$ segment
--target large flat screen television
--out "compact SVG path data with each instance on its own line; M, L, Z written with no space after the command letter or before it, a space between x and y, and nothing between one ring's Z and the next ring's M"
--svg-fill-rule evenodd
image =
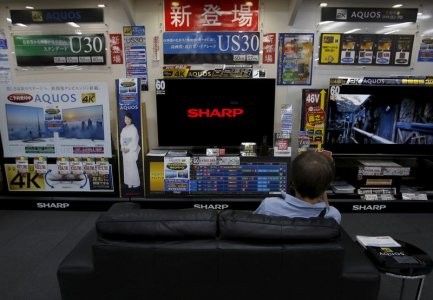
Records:
M265 141L268 145L272 145L274 128L275 84L275 79L264 78L260 79L235 79L211 78L206 79L196 78L192 79L157 79L157 93L156 98L159 147L183 147L200 148L212 147L239 148L242 142L254 142L259 146Z
M363 78L341 78L331 79L326 128L325 148L335 153L354 154L424 155L433 155L433 79L428 77L403 77L371 78L365 77Z

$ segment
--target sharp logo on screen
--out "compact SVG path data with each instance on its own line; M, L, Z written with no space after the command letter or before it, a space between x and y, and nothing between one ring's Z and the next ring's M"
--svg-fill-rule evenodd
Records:
M194 204L193 206L194 208L205 209L214 209L221 210L229 208L229 205L227 204Z
M187 114L188 118L214 118L212 117L221 118L235 118L244 114L244 109L242 108L222 108L220 109L216 108L212 109L206 108L208 109L196 108L191 108L187 110Z
M354 211L381 211L385 209L386 209L386 205L353 205L353 207L352 207Z
M69 207L71 205L68 203L62 203L44 202L39 202L35 205L37 205L37 208L42 209L65 209Z

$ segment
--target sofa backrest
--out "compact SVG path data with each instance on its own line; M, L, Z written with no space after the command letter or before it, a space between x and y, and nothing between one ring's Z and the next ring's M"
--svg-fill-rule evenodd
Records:
M313 241L319 242L324 241L328 242L337 240L340 236L340 226L333 218L322 218L318 217L312 218L294 218L270 216L257 214L253 214L247 211L226 210L219 213L219 235L221 239L244 240L254 240L264 242L272 242L277 243L292 242L296 241L300 242Z
M226 210L222 211L197 209L141 209L137 206L125 205L116 205L108 213L101 214L96 223L96 228L100 239L113 240L119 239L123 241L132 240L154 240L215 238L237 240L254 240L262 242L271 242L278 243L300 241L328 242L337 240L340 235L340 226L331 218L295 218L268 216L241 210Z
M119 239L124 240L147 240L190 239L216 238L217 234L217 224L218 212L213 210L191 209L128 209L120 210L118 209L101 215L97 221L96 226L99 238L110 240L115 240Z

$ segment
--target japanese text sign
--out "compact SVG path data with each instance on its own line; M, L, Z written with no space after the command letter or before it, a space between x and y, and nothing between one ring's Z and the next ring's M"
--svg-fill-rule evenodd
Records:
M164 0L165 27L165 31L258 31L258 25L259 13L257 0L245 2L233 0L230 1L216 0L209 1L199 0L174 1Z

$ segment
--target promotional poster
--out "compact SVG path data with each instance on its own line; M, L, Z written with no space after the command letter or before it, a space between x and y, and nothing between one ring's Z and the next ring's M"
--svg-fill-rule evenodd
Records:
M325 109L326 109L327 89L303 89L302 92L303 111L301 125L301 130L306 131L308 136L310 140L310 145L315 147L321 149L324 140L326 117Z
M19 164L5 164L5 168L6 178L8 186L8 190L12 192L113 192L113 179L111 165L104 163L94 162L93 170L90 172L84 168L77 168L77 162L82 160L74 158L74 162L64 159L59 159L56 164L45 164L46 170L41 171L40 164L35 157L34 163L29 163L25 172L21 172Z
M206 63L221 64L227 64L242 63L255 64L259 63L260 32L163 32L163 42L164 64L202 64Z
M0 95L1 103L0 107L1 137L3 147L4 157L12 157L23 156L34 157L42 155L49 157L112 157L111 142L109 97L106 83L99 82L75 83L60 83L20 83L8 85L0 85Z
M139 78L142 91L148 91L148 79L147 56L146 39L145 30L145 26L123 26L123 34L124 40L123 40L125 52L125 56L126 76L129 78Z
M312 81L313 48L314 42L314 34L302 33L304 34L296 33L280 33L278 37L278 53L277 76L277 85L311 85Z
M142 196L144 192L143 187L143 154L141 116L140 87L140 80L136 78L116 79L118 111L118 121L119 143L118 147L120 152L119 158L119 165L121 193L121 197L137 197Z
M45 66L68 65L106 65L106 54L105 37L103 33L98 34L76 35L14 35L13 39L15 47L15 54L18 66Z
M351 34L329 33L322 33L320 43L319 63L323 65L371 65L394 66L409 66L410 64L413 49L414 35L371 34Z

